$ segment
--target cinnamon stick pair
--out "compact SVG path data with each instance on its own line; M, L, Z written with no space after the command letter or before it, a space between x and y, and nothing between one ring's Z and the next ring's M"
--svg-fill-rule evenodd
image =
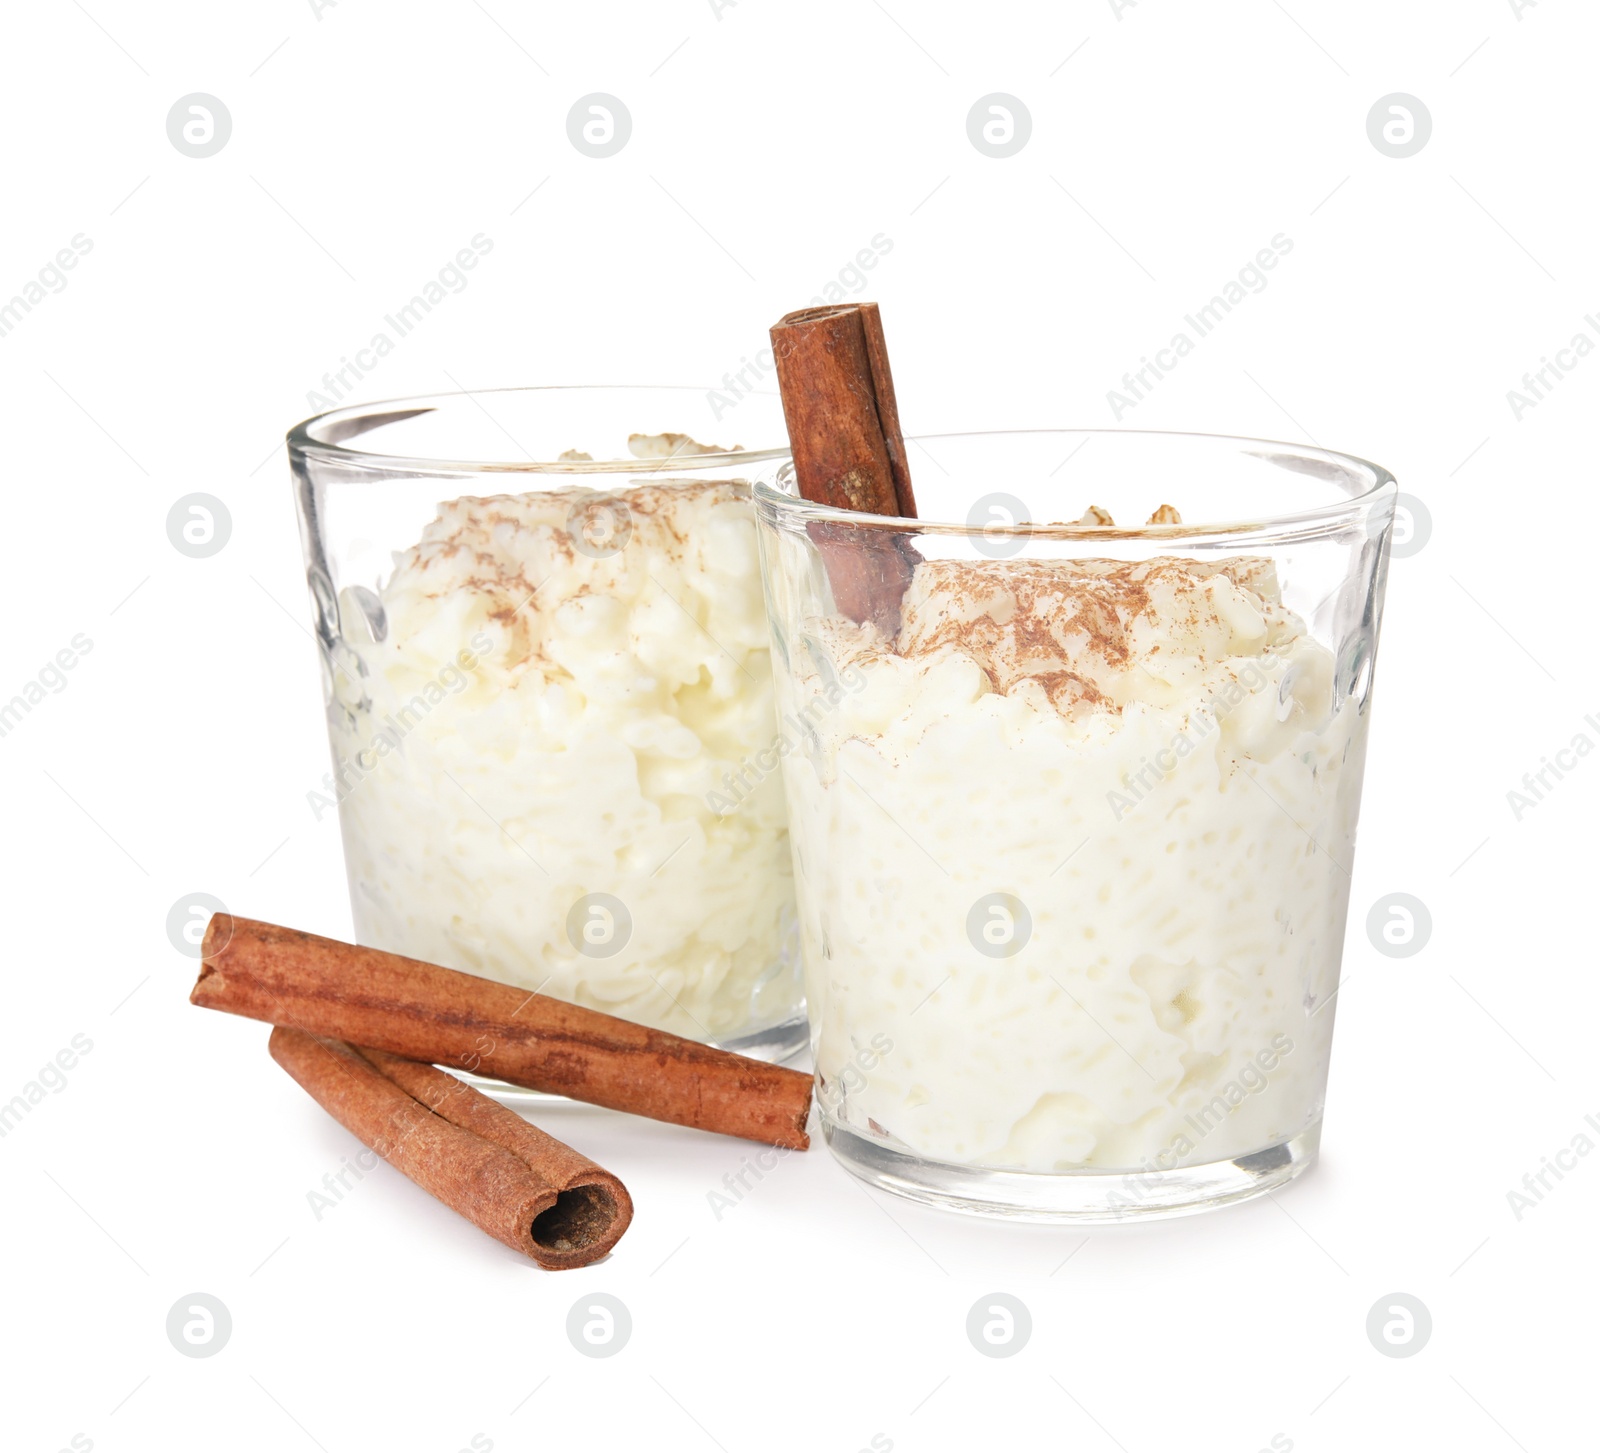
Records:
M453 1076L428 1065L281 1026L274 1029L268 1044L273 1058L339 1123L402 1173L491 1236L550 1270L589 1265L608 1253L632 1220L632 1199L618 1178Z
M770 331L797 484L805 500L869 515L916 518L917 510L881 321L875 302L805 309L786 315ZM891 637L899 630L901 600L920 556L907 534L862 525L815 521L807 529L822 556L839 610L854 621L872 621Z

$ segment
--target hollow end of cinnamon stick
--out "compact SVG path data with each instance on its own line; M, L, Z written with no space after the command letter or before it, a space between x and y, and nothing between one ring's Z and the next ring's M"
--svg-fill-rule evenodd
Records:
M610 1249L630 1223L633 1211L631 1197L619 1178L505 1106L441 1069L376 1050L360 1047L355 1051L419 1102L449 1122L503 1148L530 1166L555 1192L554 1200L531 1220L528 1236L543 1253L541 1264L552 1267L585 1265Z
M607 1251L619 1238L631 1215L622 1216L617 1198L608 1187L588 1183L558 1192L553 1206L535 1217L530 1226L530 1238L543 1254L541 1263L555 1269L589 1264Z
M608 1253L632 1222L632 1197L614 1175L461 1081L433 1067L279 1025L268 1040L271 1055L334 1119L407 1177L488 1234L549 1270L569 1269L590 1264Z

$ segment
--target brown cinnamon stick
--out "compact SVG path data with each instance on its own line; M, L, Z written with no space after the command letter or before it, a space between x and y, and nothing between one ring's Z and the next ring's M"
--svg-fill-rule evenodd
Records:
M770 331L797 478L803 497L838 508L915 518L916 508L879 311L875 302L808 308L785 315Z
M917 511L880 316L875 302L805 309L786 315L770 331L796 477L802 498L838 509L915 519ZM919 556L905 534L818 521L808 528L823 556L838 609L855 621L872 620L892 636L898 629L901 599Z
M402 1173L491 1236L550 1270L585 1266L604 1256L626 1231L632 1217L632 1199L618 1178L453 1076L430 1066L279 1026L268 1040L272 1057L339 1123Z
M190 995L191 1003L377 1049L407 1059L481 1072L503 1081L669 1122L796 1149L806 1149L811 1077L535 993L438 966L265 923L217 914L206 928L201 973Z

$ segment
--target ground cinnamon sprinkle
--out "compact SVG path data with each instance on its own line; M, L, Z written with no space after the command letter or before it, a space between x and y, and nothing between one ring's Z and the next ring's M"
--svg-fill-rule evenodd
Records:
M597 490L579 484L521 495L463 496L442 504L420 539L400 561L402 568L425 571L430 562L452 559L468 550L475 566L463 581L452 578L446 590L467 589L512 594L512 608L532 589L523 571L528 551L521 536L535 541L534 553L545 549L569 563L577 556L570 528L597 512L607 510L659 522L660 534L652 544L671 558L680 557L695 546L677 514L685 502L731 503L748 497L748 486L734 480L664 479L630 488Z
M1222 576L1265 610L1263 561L1244 557L1208 561L1161 556L1144 562L1101 559L972 562L934 559L920 564L905 603L905 622L892 644L895 655L912 660L953 648L979 664L997 693L1007 694L1025 683L1037 683L1059 710L1098 709L1120 712L1120 704L1104 689L1142 657L1152 657L1176 638L1199 644L1209 633L1226 630L1206 585L1214 576Z

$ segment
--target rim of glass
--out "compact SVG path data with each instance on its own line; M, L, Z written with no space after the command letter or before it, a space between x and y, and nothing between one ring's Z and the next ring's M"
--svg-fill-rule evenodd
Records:
M646 392L706 395L708 386L643 384L568 384L517 386L436 393L341 406L304 419L288 430L285 441L293 454L346 467L406 473L447 474L511 473L516 474L652 474L670 465L673 470L719 468L735 463L766 462L789 457L786 437L781 447L676 455L664 458L579 461L545 460L463 460L423 455L388 454L344 446L344 440L360 438L370 430L483 396L569 393ZM756 389L741 395L778 399L776 391Z
M793 461L781 466L772 477L755 480L754 493L758 502L795 519L848 524L860 528L938 534L1090 539L1102 540L1168 538L1262 532L1307 525L1339 526L1357 521L1378 498L1398 493L1398 482L1389 470L1359 456L1299 443L1201 432L1115 429L1017 429L920 435L907 438L906 443L1053 436L1069 439L1100 437L1119 439L1185 439L1235 447L1236 452L1287 454L1299 459L1321 461L1368 479L1366 489L1311 509L1227 520L1202 520L1132 527L1088 525L1060 522L972 523L866 514L804 500L774 480L793 480Z

